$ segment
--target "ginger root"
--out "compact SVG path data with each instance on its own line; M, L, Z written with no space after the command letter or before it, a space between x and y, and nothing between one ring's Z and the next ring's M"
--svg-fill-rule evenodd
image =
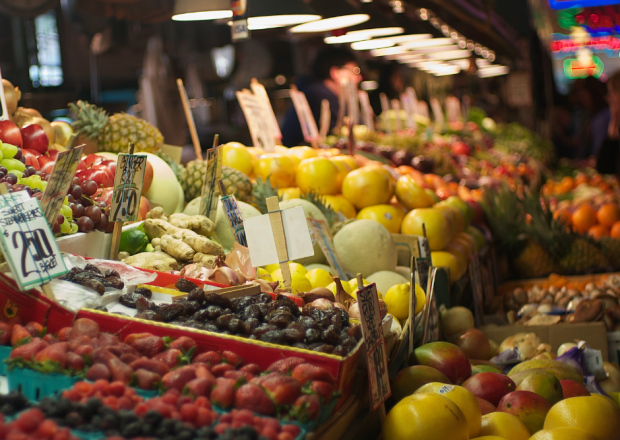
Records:
M213 241L206 237L195 235L197 236L185 236L182 241L187 244L196 251L204 254L208 254L219 255L223 253L223 247L217 242Z
M159 251L152 252L144 252L128 257L121 261L127 264L139 268L162 271L167 271L178 270L179 266L177 260L172 257L167 253Z
M198 252L194 255L193 262L194 263L198 265L210 268L214 268L215 267L215 263L218 257L216 255L212 255L206 254L199 252Z
M189 245L178 239L166 234L161 237L160 244L162 250L174 258L178 260L187 261L192 261L195 254L195 250Z
M161 207L155 207L146 214L146 218L149 219L158 219L167 220L164 209Z
M208 237L213 235L215 228L215 224L208 217L201 215L195 215L191 216L181 213L171 214L168 220L171 225L184 229L188 229L193 231L200 235Z

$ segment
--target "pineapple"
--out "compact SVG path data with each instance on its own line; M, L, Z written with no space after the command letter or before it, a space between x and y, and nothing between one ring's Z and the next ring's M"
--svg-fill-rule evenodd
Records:
M572 242L565 256L558 262L563 274L580 274L608 269L611 265L609 259L593 244L586 239L577 237Z
M597 245L609 260L614 269L620 267L620 240L615 238L609 237L602 237L598 240Z
M72 125L74 129L89 139L97 140L97 151L118 153L126 152L129 143L134 143L136 152L158 153L163 142L163 137L160 131L145 120L123 113L118 113L111 116L103 109L82 100L69 104L69 108L76 118Z
M554 271L554 263L548 252L539 244L533 240L528 239L522 251L515 257L512 260L513 269L516 271L520 278L541 278L548 275Z
M188 163L186 167L181 167L177 178L181 184L185 193L185 197L187 202L201 196L203 183L207 165L206 161L195 160ZM221 178L226 189L228 195L234 194L237 200L249 203L252 201L252 184L249 178L241 172L235 169L223 165Z
M252 192L253 198L252 205L256 207L260 212L264 214L269 213L266 204L266 199L270 197L276 196L281 202L282 198L278 194L277 189L272 186L270 182L270 177L267 177L266 181L264 181L258 176Z

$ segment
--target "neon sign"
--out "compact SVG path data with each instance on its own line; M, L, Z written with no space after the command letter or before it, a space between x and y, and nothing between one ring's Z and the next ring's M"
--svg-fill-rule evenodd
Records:
M592 52L599 53L603 52L610 56L620 51L620 38L615 36L608 35L602 36L588 36L583 39L572 38L572 36L560 34L553 34L550 48L555 58L561 58L575 53L581 49L590 49Z
M620 9L619 5L609 6L599 7L577 8L571 8L557 12L557 23L562 29L570 30L575 27L584 27L588 32L599 35L613 33L620 33Z
M591 60L585 64L578 59L567 59L563 61L564 72L565 76L570 79L584 78L591 76L598 78L602 74L604 67L602 60L597 56L593 56Z
M617 0L554 0L549 0L550 6L554 9L563 9L579 7L585 7L600 6L618 4Z

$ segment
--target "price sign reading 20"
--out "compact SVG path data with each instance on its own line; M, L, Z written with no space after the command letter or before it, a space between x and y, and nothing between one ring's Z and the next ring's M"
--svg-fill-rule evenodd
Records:
M115 222L136 221L138 215L143 182L146 164L147 160L147 156L143 155L125 154L119 154L115 178L111 211L111 217L110 221Z

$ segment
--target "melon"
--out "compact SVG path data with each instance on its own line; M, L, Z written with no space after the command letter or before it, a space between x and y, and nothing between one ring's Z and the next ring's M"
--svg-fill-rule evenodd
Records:
M280 201L280 208L285 209L299 206L303 207L306 217L324 221L329 226L324 214L320 210L320 209L310 202L306 200L295 198L291 199ZM295 260L297 262L303 265L313 264L317 263L324 264L327 260L320 247L318 242L312 237L314 252L313 256Z
M397 266L395 270L395 272L396 272L404 277L409 280L410 280L411 276L411 271L409 267L405 266Z
M226 252L228 252L233 248L235 240L233 232L223 211L222 205L218 200L218 207L215 224L215 230L214 234L211 238L223 246ZM261 215L260 211L245 202L237 201L237 203L242 214L246 219L252 217ZM199 213L200 203L200 197L197 197L188 204L182 212L188 215L196 215Z
M181 211L184 198L183 190L174 172L164 160L154 154L148 153L139 153L146 155L153 168L154 175L155 177L148 192L144 195L150 201L152 206L162 206L167 216Z
M367 277L367 280L371 283L376 283L377 290L381 292L386 292L395 285L405 284L411 281L398 273L393 271L379 271Z
M381 224L372 220L361 219L345 225L334 237L334 247L345 271L355 274L360 273L366 278L369 274L373 274L380 271L394 271L397 264L397 255L396 246L390 232ZM383 292L388 290L379 290Z
M336 274L336 271L332 269L332 267L328 265L314 263L316 264L312 264L305 266L308 272L315 269L322 269L328 272L333 276Z

